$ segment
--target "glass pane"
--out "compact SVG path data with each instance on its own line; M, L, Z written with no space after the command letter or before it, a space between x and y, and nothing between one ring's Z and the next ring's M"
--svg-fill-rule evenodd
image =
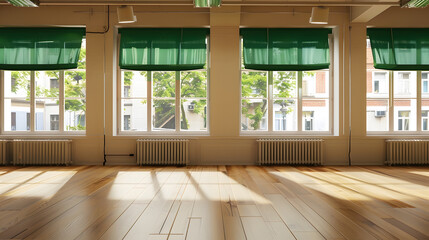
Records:
M266 98L267 96L267 72L242 71L242 77L241 81L242 85L242 97L256 97L254 98L261 97Z
M70 97L85 98L86 96L86 71L76 70L74 71L66 71L64 76L65 80L64 85L65 96L66 98Z
M395 101L394 99L394 130L397 131L416 131L416 100L414 99L399 99L401 100L396 99Z
M4 96L7 97L12 97L25 98L29 99L30 95L30 72L26 71L4 71Z
M267 113L267 100L263 99L248 99L246 100L242 100L242 109L241 124L242 130L267 130L267 122L268 118Z
M273 130L276 131L297 131L297 113L296 100L289 99L287 100L274 100L273 111Z
M59 127L59 100L57 99L36 99L36 103L35 124L35 130L38 131L49 131L51 130L56 131L60 130Z
M86 128L86 103L85 99L75 99L71 100L65 100L65 104L64 121L65 130L68 131L85 130Z
M121 123L120 123L122 131L147 131L147 99L123 99L121 102Z
M180 109L181 115L181 130L190 130L194 131L203 130L207 130L207 100L186 99L182 99L181 106L180 105L181 111Z
M86 69L86 40L84 37L82 40L82 43L79 57L78 64L78 69Z
M207 95L207 72L205 71L188 71L184 72L181 72L181 97L184 98L205 98Z
M429 125L428 127L429 121L429 109L425 109L427 110L422 110L421 114L422 122L422 130L424 131L428 131L429 129Z
M122 85L121 96L124 98L133 97L146 98L147 96L147 72L145 71L122 71L121 80L121 87Z
M366 81L367 85L367 98L388 98L389 96L389 72L385 71L379 71L371 69L367 71L367 77Z
M36 95L36 97L41 97L58 98L59 96L59 84L60 72L58 71L39 71L35 73Z
M274 72L273 74L274 82L273 86L274 96L276 98L296 98L297 94L297 72Z
M153 108L152 112L153 116L153 130L174 130L175 128L175 100L153 100Z
M421 85L422 91L422 98L429 98L429 72L422 72L422 87Z
M4 99L4 131L26 131L30 130L30 101L23 99Z
M402 71L400 72L394 72L394 97L397 98L415 98L416 96L416 89L417 73L414 71L404 72L406 71Z
M329 110L329 101L325 99L304 99L302 102L302 127L305 132L306 121L312 121L312 127L309 131L329 131L329 123L330 119ZM313 113L311 114L308 113Z
M389 131L389 123L388 100L380 99L369 99L371 100L367 100L367 131Z
M322 70L320 71L309 71L303 72L302 81L302 96L305 97L321 97L325 98L329 97L329 71L327 70Z
M170 72L172 71L168 72L153 72L152 74L153 86L152 90L153 94L153 97L175 97L175 78L176 72Z

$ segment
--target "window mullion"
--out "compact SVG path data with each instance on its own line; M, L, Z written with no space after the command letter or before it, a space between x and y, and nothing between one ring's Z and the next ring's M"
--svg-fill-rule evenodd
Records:
M273 71L269 71L268 74L268 114L268 131L271 132L273 131L273 127L274 123L273 118L273 103L274 105L273 96Z
M175 124L176 132L179 132L181 127L180 124L180 110L181 105L180 92L180 71L176 71L175 74L175 103Z
M389 83L390 81L389 88L389 132L393 132L394 130L394 123L395 125L394 118L394 90L393 71L389 71Z
M30 132L34 132L35 130L35 119L36 113L35 115L36 103L36 98L35 100L36 94L35 73L35 71L31 71L30 74Z
M416 118L417 124L417 132L421 132L422 130L421 104L422 99L421 97L422 93L421 89L422 83L422 73L421 71L417 71L417 81L416 85L417 95L417 101L416 105L417 109L416 114L417 114Z
M298 111L297 122L297 128L298 132L303 131L302 126L302 89L302 77L303 73L302 71L298 71L297 73L298 77L298 98L297 107Z
M152 73L153 72L149 71L147 73L147 131L150 132L152 131Z
M64 124L65 112L65 84L64 71L60 71L59 82L59 124L59 130L60 132L64 132L65 128Z

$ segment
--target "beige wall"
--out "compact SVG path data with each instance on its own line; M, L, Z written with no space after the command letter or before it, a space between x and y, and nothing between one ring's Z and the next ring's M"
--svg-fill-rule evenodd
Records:
M319 27L308 24L311 8L286 7L266 8L236 7L208 10L189 7L149 7L139 6L134 8L139 22L125 26L154 27L211 27L210 44L210 76L209 109L210 136L191 136L191 164L254 164L256 160L256 137L240 135L239 95L240 83L239 27ZM331 8L329 24L335 36L334 47L334 96L336 104L334 106L334 136L325 136L325 165L348 165L348 151L349 125L352 130L352 164L382 164L385 157L384 137L367 137L365 129L366 53L365 47L366 29L367 24L349 24L349 15L348 8ZM116 8L111 6L110 31L106 34L87 34L87 136L73 137L73 159L75 164L101 164L103 160L103 148L104 120L107 143L107 154L135 153L135 137L116 135L116 78L117 70L116 65L117 29L120 25L116 21ZM86 26L88 31L102 31L106 23L105 7L42 7L35 9L16 8L7 6L0 6L0 26L32 26L77 25ZM391 8L371 21L368 25L388 27L429 27L429 9L407 9ZM108 164L134 164L134 157L109 157Z

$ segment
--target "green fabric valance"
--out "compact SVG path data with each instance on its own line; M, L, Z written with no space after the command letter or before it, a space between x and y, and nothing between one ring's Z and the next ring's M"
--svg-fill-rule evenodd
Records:
M370 28L366 30L370 40L374 62L374 68L389 70L429 70L429 29L422 29L380 28Z
M55 27L51 28L20 28L0 28L0 69L5 70L51 70L70 69L77 68L82 41L82 39L85 34L85 28L59 28Z
M166 71L194 70L205 68L207 54L206 37L209 33L209 29L197 28L177 28L173 29L169 28L123 28L118 30L121 35L120 40L120 56L119 65L121 69L151 71L151 70Z
M269 29L263 28L245 28L240 30L243 41L243 47L244 67L247 69L275 71L291 71L314 70L329 68L330 63L328 35L331 33L331 29L320 28L316 29L307 28L303 29L295 28L284 29L274 28Z

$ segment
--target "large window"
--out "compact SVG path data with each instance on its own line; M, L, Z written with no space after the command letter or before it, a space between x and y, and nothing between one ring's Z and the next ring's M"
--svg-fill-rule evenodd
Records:
M330 81L329 70L305 71L255 71L242 69L241 100L241 130L244 132L261 132L261 131L285 133L309 131L313 133L318 132L327 134L330 130L331 121Z
M374 68L372 53L368 39L367 60L367 99L366 103L367 117L367 131L371 134L386 134L393 133L398 134L417 133L423 131L428 131L429 92L428 91L428 72L424 71L399 71L379 70Z
M183 71L139 71L121 70L120 94L121 94L119 106L121 115L119 116L121 129L122 133L134 133L139 132L164 133L207 132L207 72L204 68L203 70Z
M22 134L56 133L55 134L73 131L81 131L86 129L85 117L86 109L86 57L85 42L83 39L77 69L69 70L43 71L0 71L3 86L2 113L3 119L2 128L3 132L12 134L15 132Z

